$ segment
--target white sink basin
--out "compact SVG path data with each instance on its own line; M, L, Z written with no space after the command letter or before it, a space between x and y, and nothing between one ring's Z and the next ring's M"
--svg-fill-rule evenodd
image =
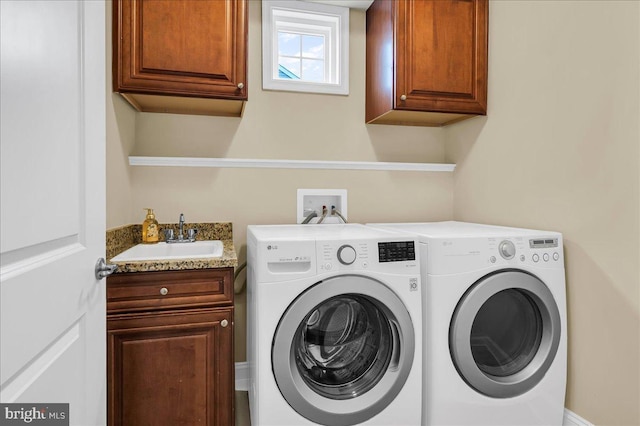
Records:
M112 262L149 261L156 260L172 260L196 258L200 259L221 257L223 253L223 245L221 241L217 240L211 241L199 241L188 243L173 243L169 244L162 242L155 244L139 244L125 251L111 259Z

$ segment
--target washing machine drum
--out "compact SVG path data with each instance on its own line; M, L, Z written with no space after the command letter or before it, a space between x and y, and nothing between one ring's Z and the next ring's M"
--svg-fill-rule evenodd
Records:
M527 272L516 270L505 270L485 276L474 284L460 300L452 318L450 328L450 349L454 365L463 379L477 391L491 397L506 398L523 394L536 386L544 376L554 360L559 345L561 329L559 310L551 292L541 280Z
M337 425L351 425L364 422L382 411L402 389L412 365L415 348L413 326L409 315L403 303L389 288L379 281L361 276L349 275L336 277L318 283L298 297L289 307L281 319L273 340L272 363L275 379L282 394L292 408L308 419L318 424Z

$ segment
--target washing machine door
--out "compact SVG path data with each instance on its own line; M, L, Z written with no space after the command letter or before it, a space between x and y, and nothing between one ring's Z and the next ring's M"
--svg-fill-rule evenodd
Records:
M452 318L450 329L450 349L453 361L459 373L466 382L480 393L497 398L508 398L522 394L535 387L544 376L552 363L559 345L561 329L559 310L551 292L541 280L527 272L516 270L505 270L483 277L470 288L459 302Z
M364 276L346 275L321 281L303 293L290 305L280 321L273 340L272 353L272 367L279 390L292 408L312 422L327 425L352 425L362 423L384 410L402 389L413 364L415 346L413 324L406 307L394 292L381 282Z

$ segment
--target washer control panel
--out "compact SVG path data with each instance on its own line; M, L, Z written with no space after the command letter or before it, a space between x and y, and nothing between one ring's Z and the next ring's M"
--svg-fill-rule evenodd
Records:
M360 269L404 273L419 267L417 250L417 243L413 240L390 240L385 241L373 240L324 241L319 241L317 247L317 267L319 272L351 271Z
M315 276L332 275L340 273L356 274L382 273L397 276L405 275L413 279L420 273L420 256L417 239L411 234L378 230L360 225L328 226L325 232L324 227L290 226L252 226L248 234L248 245L254 249L250 253L255 275L262 277L260 282L280 282ZM414 286L411 291L416 291L418 287ZM286 237L290 231L291 238Z
M378 245L379 262L392 262L411 261L415 260L415 245L413 241L398 241L396 242L379 242Z

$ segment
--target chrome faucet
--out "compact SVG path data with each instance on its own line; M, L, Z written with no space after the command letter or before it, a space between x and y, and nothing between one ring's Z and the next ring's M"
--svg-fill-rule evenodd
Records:
M179 240L183 240L184 239L184 235L183 231L184 227L184 215L182 212L179 217L179 233L178 238Z
M177 238L174 235L174 229L164 229L165 241L167 243L180 243L195 242L196 239L195 236L197 232L197 229L193 228L187 230L187 234L185 238L184 227L185 222L183 213L181 213L179 217L178 227L179 231Z

